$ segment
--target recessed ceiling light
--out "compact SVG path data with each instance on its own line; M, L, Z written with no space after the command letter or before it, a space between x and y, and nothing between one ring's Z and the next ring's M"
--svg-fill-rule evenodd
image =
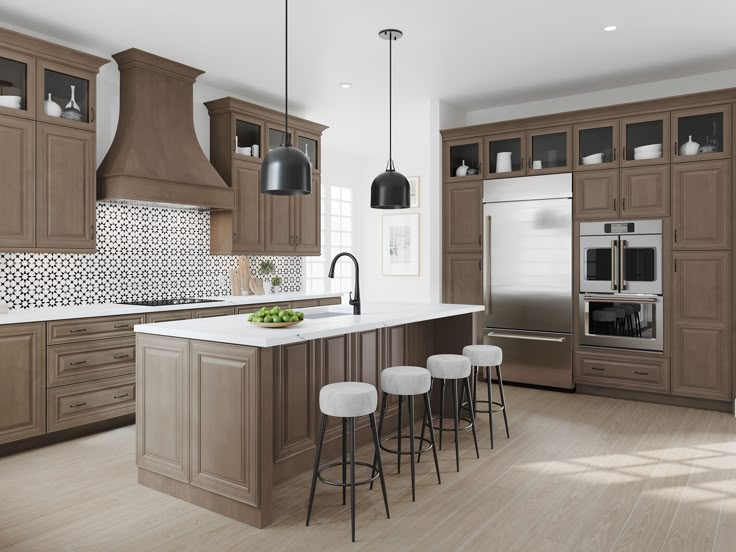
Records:
M348 82L344 82L340 84L340 87L344 89L348 89L352 87L352 84Z
M614 25L611 25L604 27L603 31L610 32L614 31L618 28Z

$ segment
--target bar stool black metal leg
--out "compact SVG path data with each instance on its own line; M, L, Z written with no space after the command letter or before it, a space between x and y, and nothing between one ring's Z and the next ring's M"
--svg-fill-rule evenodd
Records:
M504 392L501 370L501 365L496 366L496 370L499 387L501 402L503 409L503 414L507 438L510 438L509 431L507 415L507 411Z
M380 453L380 445L378 435L376 429L375 414L371 413L369 417L375 450L376 451L377 465L382 491L387 518L390 518L384 475Z
M443 447L443 437L444 429L443 431L444 419L445 393L445 380L441 379L441 385L440 417L440 424L439 447L441 451Z
M343 418L342 421L342 481L343 485L342 490L342 504L345 505L346 503L346 475L347 465L346 458L347 436L347 427L348 423L347 418Z
M473 386L472 390L473 410L475 412L477 411L477 394L478 372L478 367L474 365L472 369L473 371ZM473 416L473 421L474 419L475 414Z
M424 397L425 415L425 423L429 426L430 438L438 482L438 484L441 484L441 480L438 459L437 450L435 442L435 437L432 419L431 408L431 401L429 393L425 393Z
M476 431L475 422L472 422L471 426L473 437L476 453L477 458L480 458L479 453ZM475 419L475 411L472 399L469 403L471 417L471 421ZM463 380L463 384L467 389L468 396L470 393L470 382L468 377Z
M378 434L379 442L382 434L383 434L383 426L385 418L387 406L388 399L388 395L385 391L382 396L381 413L381 417L378 430ZM377 448L375 452L373 466L374 464L374 468L372 472L372 478L376 473L376 467L378 463L378 460L380 460L379 449ZM372 490L374 481L371 481L369 489Z
M414 425L414 396L410 395L408 398L409 416L409 429L410 449L411 469L412 491L412 501L415 501L415 448Z
M491 448L494 448L493 432L493 428L492 397L492 387L491 368L486 366L487 385L488 395L488 410L489 418L490 438Z
M400 475L401 471L402 431L402 422L403 400L403 396L400 395L398 399L398 437L397 441L398 445L397 450L397 473Z
M420 446L417 457L417 463L421 462L421 457L425 434L426 424L427 426L426 411L426 402L425 405L425 413L422 418L422 424L420 436ZM432 423L430 418L430 428Z
M351 518L352 540L355 543L355 496L356 492L355 479L355 418L349 418L350 448L350 477L351 499Z
M322 414L321 419L319 437L316 453L314 468L309 499L307 517L306 522L306 526L309 526L311 515L317 478L319 470L319 466L321 458L321 454L326 424L327 415Z
M454 425L455 442L456 462L456 468L459 473L459 411L458 396L457 381L456 378L453 382L453 403Z

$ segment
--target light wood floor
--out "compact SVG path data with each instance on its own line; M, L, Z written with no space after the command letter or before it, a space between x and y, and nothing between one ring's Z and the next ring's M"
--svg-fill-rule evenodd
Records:
M395 460L384 455L392 518L385 518L379 489L358 488L357 543L351 546L349 509L341 505L339 489L319 485L311 528L304 527L309 475L300 476L277 488L274 525L261 531L137 485L132 426L1 459L0 464L0 551L8 551L295 550L532 550L736 551L736 419L726 414L587 396L507 387L512 437L506 441L499 415L495 450L490 451L486 415L480 418L481 460L475 460L469 432L461 436L461 474L455 473L452 441L448 438L441 453L442 486L436 485L430 455L418 466L417 503L411 503L408 466L397 476ZM370 460L371 452L364 448L361 455Z

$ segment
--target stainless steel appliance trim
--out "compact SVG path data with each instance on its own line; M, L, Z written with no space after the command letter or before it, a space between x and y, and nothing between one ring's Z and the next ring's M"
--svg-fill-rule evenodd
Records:
M555 342L562 343L566 341L565 337L556 338L542 337L535 337L523 335L501 334L494 332L487 333L488 337L503 338L536 341Z
M483 181L483 203L531 200L572 198L572 173L555 174L516 178L511 178L488 180Z
M598 295L594 296L590 295L584 295L582 299L586 302L619 302L642 303L657 303L660 297L656 296L649 297L635 296L629 296L614 294L610 295Z
M616 220L602 221L580 222L580 235L585 236L608 235L612 236L625 235L640 235L657 234L661 235L663 226L662 219L649 219L645 220ZM605 232L605 226L610 224L619 225L634 224L634 232Z
M627 287L625 277L625 254L626 240L620 237L619 242L619 291L624 291Z
M616 275L617 271L615 270L616 262L616 254L617 240L611 240L610 244L611 246L611 290L615 291L617 290Z
M485 313L486 317L490 316L491 310L491 271L490 246L491 222L492 220L490 215L486 215L484 218L483 239L483 264L481 278L482 276L483 288L483 298L486 311Z

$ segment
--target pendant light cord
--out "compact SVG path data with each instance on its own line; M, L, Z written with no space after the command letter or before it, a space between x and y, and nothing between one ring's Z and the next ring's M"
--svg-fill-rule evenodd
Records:
M289 139L288 126L288 0L285 0L285 128L284 135L281 146L291 146L291 140Z
M395 171L392 155L392 53L393 31L389 31L389 36L389 159L387 169L387 171Z

